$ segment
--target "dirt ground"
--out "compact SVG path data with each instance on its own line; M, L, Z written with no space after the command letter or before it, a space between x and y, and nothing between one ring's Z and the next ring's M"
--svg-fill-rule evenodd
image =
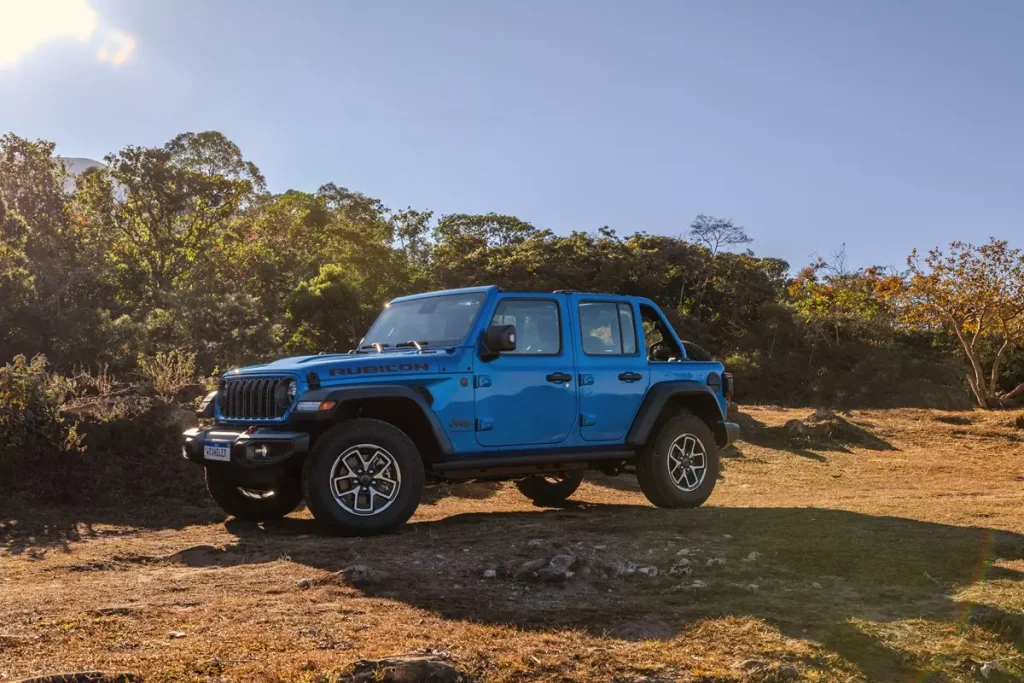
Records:
M476 681L940 681L1017 680L1024 667L1024 430L1013 414L915 410L859 411L822 423L787 423L812 411L749 407L741 415L745 440L723 453L724 472L708 505L695 511L662 511L649 506L631 477L591 477L564 509L534 508L511 485L471 484L434 489L411 523L396 535L365 539L323 537L306 511L263 527L227 520L214 506L186 508L158 501L95 511L82 499L55 510L21 504L0 511L0 681L66 671L135 672L149 681L334 681L356 661L426 648L442 653ZM563 583L541 582L521 565L560 556L572 566ZM373 574L362 582L335 574L354 565L367 565Z

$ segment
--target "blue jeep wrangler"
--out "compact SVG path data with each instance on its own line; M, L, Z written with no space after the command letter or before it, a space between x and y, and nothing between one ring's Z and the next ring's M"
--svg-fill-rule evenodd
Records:
M540 505L559 504L574 493L588 468L612 475L635 471L643 493L656 507L698 507L711 495L719 470L718 449L736 440L740 428L724 419L734 379L697 346L680 341L656 304L643 298L562 291L551 293L506 292L492 285L401 297L388 304L355 351L300 357L230 371L200 406L198 416L213 420L213 426L184 433L183 455L206 468L209 493L226 512L244 520L267 520L287 515L304 500L315 518L335 532L367 535L391 530L407 521L419 504L426 481L515 480L521 492Z

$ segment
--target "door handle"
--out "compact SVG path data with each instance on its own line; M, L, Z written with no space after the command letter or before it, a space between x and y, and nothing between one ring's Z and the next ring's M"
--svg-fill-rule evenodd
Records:
M572 375L558 372L546 375L546 381L554 383L569 383L572 379Z
M632 372L624 372L618 375L619 380L626 382L635 382L640 380L644 377L640 373Z

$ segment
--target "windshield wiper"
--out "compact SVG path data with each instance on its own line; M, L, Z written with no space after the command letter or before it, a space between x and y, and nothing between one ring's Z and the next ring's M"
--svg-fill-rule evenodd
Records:
M395 344L395 348L411 347L415 347L418 351L422 351L424 346L429 344L429 341L419 341L412 340L405 342Z
M365 345L359 347L359 350L371 349L375 349L378 353L382 353L383 348L387 348L391 345L387 344L373 343Z

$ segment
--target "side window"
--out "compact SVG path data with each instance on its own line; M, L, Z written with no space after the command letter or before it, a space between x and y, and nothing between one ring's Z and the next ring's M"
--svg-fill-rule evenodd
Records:
M649 361L663 361L678 360L682 359L682 353L671 334L665 329L665 325L658 313L649 307L641 305L640 310L644 333L647 345L647 355Z
M637 351L637 347L636 326L634 322L634 318L632 306L628 304L618 303L619 320L622 338L623 355L634 355Z
M579 312L582 348L587 355L634 355L637 350L637 339L632 308L627 304L608 302L580 302Z
M559 310L556 302L548 300L504 299L499 303L490 325L512 325L516 326L517 346L515 351L505 353L504 355L531 354L553 355L561 352L561 332Z

